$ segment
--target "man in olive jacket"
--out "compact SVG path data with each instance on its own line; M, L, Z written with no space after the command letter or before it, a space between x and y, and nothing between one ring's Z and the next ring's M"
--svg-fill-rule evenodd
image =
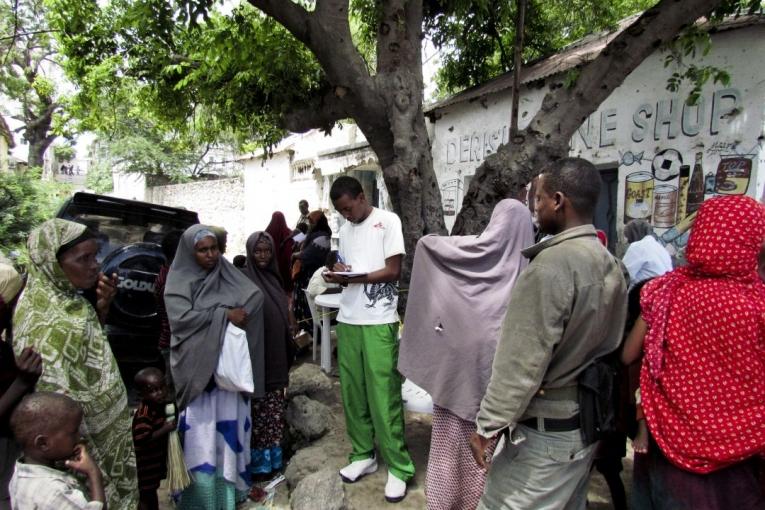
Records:
M520 276L512 293L493 365L492 375L476 420L477 431L470 439L477 464L487 468L491 459L486 453L490 439L503 432L508 432L508 445L493 461L479 509L585 509L588 476L597 444L585 445L581 434L577 396L577 378L593 361L619 348L626 313L627 287L623 267L599 242L592 220L600 189L600 176L592 164L580 158L566 158L550 164L540 175L535 198L535 210L540 229L552 236L523 251L532 262Z

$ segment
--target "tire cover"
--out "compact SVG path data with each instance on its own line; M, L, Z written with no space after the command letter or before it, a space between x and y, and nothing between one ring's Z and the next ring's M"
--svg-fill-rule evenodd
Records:
M166 260L159 244L142 242L128 245L119 248L108 254L104 259L102 265L103 272L108 275L114 273L118 275L118 288L106 323L134 327L149 327L153 325L151 320L157 316L157 310L154 295L156 278L160 269Z

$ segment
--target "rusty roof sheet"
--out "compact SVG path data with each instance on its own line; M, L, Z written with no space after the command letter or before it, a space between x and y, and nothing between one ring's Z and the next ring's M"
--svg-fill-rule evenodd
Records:
M555 54L523 66L521 73L521 84L527 84L568 70L580 65L594 60L605 47L609 43L623 30L635 21L641 14L636 14L620 21L618 27L613 30L589 35L571 44ZM448 106L467 101L472 101L487 95L512 88L513 80L513 72L508 72L493 79L483 84L472 87L445 99L426 106L424 110L426 114L431 114L438 110ZM714 33L759 24L765 24L765 15L753 15L727 19L719 25L710 30Z

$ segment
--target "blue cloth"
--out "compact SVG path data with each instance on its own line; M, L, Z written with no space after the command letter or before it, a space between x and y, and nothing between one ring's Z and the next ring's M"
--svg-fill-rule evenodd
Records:
M185 462L195 482L182 493L178 508L184 510L206 510L233 509L240 496L248 492L251 482L248 467L250 463L250 449L244 445L249 445L252 431L249 399L242 394L223 390L211 385L180 414L178 429L182 435Z

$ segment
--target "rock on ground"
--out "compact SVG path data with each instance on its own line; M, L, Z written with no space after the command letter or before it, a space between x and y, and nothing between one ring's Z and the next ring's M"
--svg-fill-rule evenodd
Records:
M292 510L347 510L344 485L334 468L326 468L304 478L297 486L291 495L290 501Z
M337 381L332 379L323 372L318 365L308 363L304 363L291 371L289 385L287 389L287 397L291 398L298 395L304 395L310 398L319 400L325 403L334 399L333 390L333 386Z
M289 428L303 438L309 441L315 440L325 435L328 431L330 426L331 412L329 407L322 403L311 399L303 395L298 395L288 403L285 416Z

